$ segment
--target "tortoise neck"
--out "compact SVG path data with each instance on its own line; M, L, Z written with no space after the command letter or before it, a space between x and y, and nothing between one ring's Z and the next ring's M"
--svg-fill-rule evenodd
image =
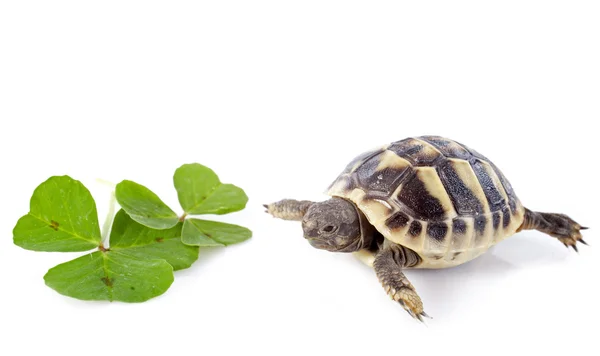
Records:
M376 239L377 235L383 237L369 221L362 211L353 203L353 205L358 216L359 221L360 225L360 240L358 244L358 250L363 249L371 249Z

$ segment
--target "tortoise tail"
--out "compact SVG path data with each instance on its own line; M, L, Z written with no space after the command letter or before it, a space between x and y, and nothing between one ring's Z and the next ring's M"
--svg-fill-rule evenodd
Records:
M568 247L570 246L577 251L576 243L579 242L588 245L582 238L581 230L586 230L588 227L583 227L565 214L535 212L525 209L525 215L523 223L518 231L525 230L537 230L547 234L556 238Z

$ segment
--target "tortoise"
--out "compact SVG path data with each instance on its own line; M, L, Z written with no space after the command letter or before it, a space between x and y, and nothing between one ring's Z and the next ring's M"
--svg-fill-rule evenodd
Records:
M556 238L566 246L577 250L577 242L585 244L580 231L586 229L564 214L534 212L524 207L507 179L494 163L476 151L456 141L438 136L421 136L403 139L366 152L354 158L328 188L327 193L331 198L321 202L287 199L264 205L268 213L280 219L302 221L304 236L313 247L334 252L351 253L373 268L386 293L413 317L423 321L422 317L427 317L421 300L414 287L403 273L403 269L420 268L448 268L473 260L504 239L522 230L536 229Z

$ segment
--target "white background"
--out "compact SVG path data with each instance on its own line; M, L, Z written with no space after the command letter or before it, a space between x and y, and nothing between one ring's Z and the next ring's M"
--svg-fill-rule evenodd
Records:
M600 116L600 7L597 1L188 1L7 1L0 4L0 128L2 196L0 228L0 355L47 354L70 355L254 354L259 355L318 354L373 355L396 354L557 354L598 355L599 292L598 131L595 122ZM579 255L539 232L522 232L471 263L448 270L407 272L433 319L422 326L386 296L372 271L350 256L317 250L305 243L299 224L276 220L263 213L262 204L285 198L324 200L323 191L352 157L374 146L422 133L447 136L469 145L493 160L510 179L522 201L531 209L566 213L590 228L584 235L592 247L581 246ZM178 206L171 179L175 167L188 162L201 162L217 171L223 180L243 187L251 198L245 211L218 218L251 227L255 235L249 242L227 248L203 251L193 268L176 273L176 281L165 295L142 304L84 302L64 297L45 286L42 277L49 268L81 254L39 253L23 250L12 244L12 227L27 210L32 189L51 175L67 174L82 181L95 193L102 221L109 192L94 179L131 179L150 187L172 206Z

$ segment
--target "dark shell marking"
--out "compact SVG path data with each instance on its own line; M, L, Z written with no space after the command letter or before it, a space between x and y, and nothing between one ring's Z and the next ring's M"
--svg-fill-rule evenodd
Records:
M380 170L377 170L381 161L381 157L385 151L383 151L370 158L357 168L354 172L359 184L366 192L377 191L383 193L388 196L396 189L402 179L411 172L410 166L401 168L387 167Z
M509 206L511 210L511 211L515 212L517 208L517 200L516 195L510 183L506 178L504 175L493 163L489 162L502 185L508 197L509 202Z
M483 163L478 160L471 164L471 165L482 187L492 211L499 211L502 207L506 205L506 201L494 183L493 179L490 176L485 168Z
M353 168L359 163L363 162L374 156L383 152L383 150L381 149L374 149L376 150L371 150L357 156L347 165L342 173L343 174L352 172Z
M484 214L483 205L471 190L466 185L459 176L456 171L453 161L447 161L438 167L438 172L446 190L447 190L452 201L455 209L459 214L472 216L478 214Z
M456 247L463 246L464 242L468 239L467 230L467 223L461 218L457 218L452 221L452 232L451 237L452 235L451 245Z
M452 230L454 234L465 234L467 229L467 226L463 219L458 218L453 220L453 226Z
M445 157L450 158L457 158L465 160L469 160L473 155L462 145L456 142L442 137L436 136L423 136L418 138L431 144L439 150Z
M416 166L430 166L438 159L442 157L441 153L431 145L426 142L413 138L408 138L403 140L392 143L388 148L388 150L392 151L401 157L407 160Z
M487 220L486 216L476 216L474 220L474 227L478 237L484 235L487 223Z
M448 231L448 226L443 222L433 222L428 225L427 230L427 234L432 238L438 241L443 241Z
M393 229L397 229L402 228L406 226L410 219L405 213L401 212L397 212L389 218L387 219L386 224L389 228Z
M493 228L496 230L497 230L500 224L501 216L501 212L495 212L492 217Z
M502 211L503 215L503 227L506 228L510 224L511 220L510 212L508 208L504 207Z
M417 175L413 175L409 182L405 184L398 195L398 199L400 202L414 213L416 218L424 220L443 220L445 217L445 211L439 200L431 195L426 188L426 183L422 181Z
M409 234L414 237L419 237L422 231L422 225L418 220L417 222L416 220L412 222L409 228Z

